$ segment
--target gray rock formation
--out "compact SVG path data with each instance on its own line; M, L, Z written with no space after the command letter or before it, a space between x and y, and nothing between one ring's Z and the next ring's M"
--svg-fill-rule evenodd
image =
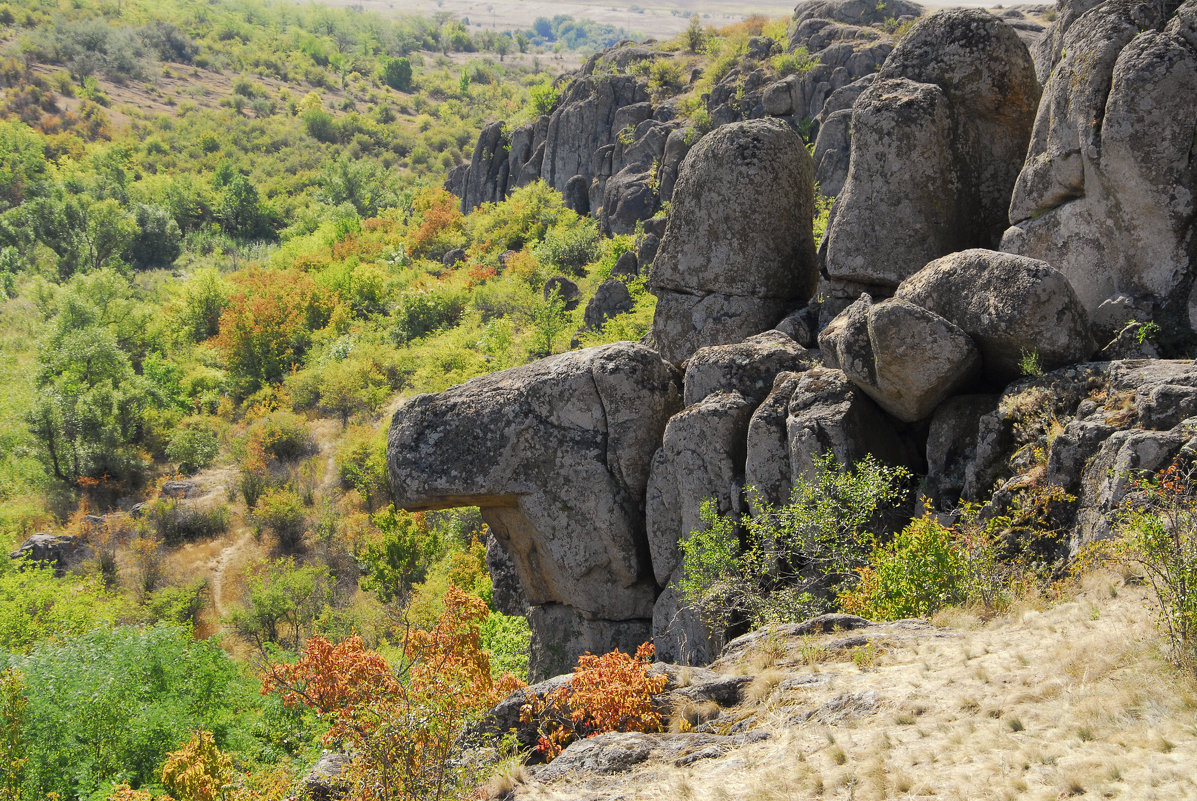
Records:
M483 128L476 145L462 193L462 209L467 212L484 202L495 202L501 200L506 194L510 167L509 160L509 142L503 133L503 122L493 122Z
M799 372L783 372L776 376L770 392L753 414L748 427L745 467L745 486L754 488L756 492L747 499L751 511L755 514L759 513L763 505L778 506L789 499L793 485L794 470L791 460L788 431L789 404L800 379Z
M35 533L20 544L17 549L9 554L10 559L19 559L39 566L52 567L58 576L77 566L93 554L91 547L74 535L55 535L44 533Z
M980 418L996 409L998 398L993 395L961 395L950 398L938 407L930 421L926 449L927 472L920 492L937 508L946 509L955 508L964 489L967 466L975 458L977 434Z
M486 564L492 580L492 597L495 608L504 615L525 616L529 613L529 605L520 583L519 576L511 557L496 537L492 534L486 538Z
M1021 376L1020 361L1026 354L1037 354L1044 370L1085 360L1095 349L1086 313L1068 281L1048 264L1035 260L987 250L975 249L949 255L934 261L902 283L894 296L930 310L963 329L977 344L981 352L985 377L1000 386Z
M891 299L874 304L868 294L863 296L839 316L818 337L826 366L840 369L886 411L903 422L913 422L927 418L943 400L971 382L979 374L980 360L976 345L959 327L933 312L903 300Z
M793 478L814 478L816 458L824 454L831 454L840 464L851 465L870 454L885 462L898 465L916 465L919 460L897 425L880 410L862 391L855 387L841 371L823 367L817 367L802 373L796 384L788 406L787 429L789 456Z
M627 312L634 308L635 303L626 285L622 281L613 278L605 281L600 285L584 311L584 324L587 329L594 330L600 329L607 320L619 314Z
M668 420L681 406L679 374L653 351L632 343L619 343L561 355L475 379L437 395L417 395L395 411L388 442L389 475L397 505L413 510L475 505L512 558L531 605L560 607L533 613L534 633L540 644L581 643L600 649L604 635L623 637L623 630L639 624L646 635L656 593L644 530L644 501L650 463ZM543 628L568 618L569 632ZM567 650L563 658L577 658Z
M985 12L966 10L939 13L917 23L886 61L874 83L857 99L852 112L851 163L826 239L825 270L832 282L845 282L891 289L936 256L971 247L995 247L1007 223L1007 205L1030 134L1039 93L1029 52L1010 26Z
M559 300L564 303L567 311L575 309L580 304L581 294L577 283L567 277L558 275L550 278L546 281L542 289L543 296L547 301L555 291Z
M813 365L815 359L807 350L780 332L769 331L736 344L706 347L698 351L687 360L684 381L684 403L689 407L718 392L736 392L758 403L769 393L778 374L789 371L802 371Z
M1191 330L1197 322L1197 303L1193 303L1194 216L1197 211L1197 162L1191 157L1197 122L1197 38L1194 34L1195 3L1191 0L1168 22L1160 4L1130 0L1107 0L1053 33L1053 69L1045 88L1026 161L1010 204L1011 227L1002 239L1001 249L1048 261L1069 279L1086 308L1094 313L1106 299L1127 295L1165 327ZM1122 318L1100 333L1106 341L1130 320Z
M683 163L665 233L650 274L650 288L660 297L651 335L665 358L678 364L700 347L737 341L776 325L787 309L800 305L812 294L816 281L811 224L813 209L812 165L801 138L781 122L758 120L723 127L701 139Z

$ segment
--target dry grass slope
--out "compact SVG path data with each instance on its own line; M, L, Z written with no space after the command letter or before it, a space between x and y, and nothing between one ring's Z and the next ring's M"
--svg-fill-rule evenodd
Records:
M771 738L689 766L647 764L618 776L581 776L549 786L530 780L516 787L515 798L531 801L597 800L682 801L926 798L955 799L1047 799L1070 798L1173 799L1197 798L1197 682L1163 662L1145 591L1111 572L1090 574L1055 605L1028 600L1008 616L985 623L962 611L939 616L939 628L894 626L868 629L869 645L837 649L847 639L843 633L791 641L765 655L748 655L738 669L760 675L735 717L754 717ZM805 723L791 722L813 712Z

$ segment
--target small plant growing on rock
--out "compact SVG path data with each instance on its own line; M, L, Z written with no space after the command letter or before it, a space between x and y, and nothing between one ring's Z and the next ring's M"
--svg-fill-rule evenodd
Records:
M632 657L618 650L599 656L587 653L580 657L570 683L541 697L535 697L521 708L521 720L526 723L536 722L539 733L538 750L548 762L558 756L565 747L575 740L611 731L657 732L663 729L663 720L653 705L653 696L663 690L668 681L668 675L650 670L654 647L651 643L643 643Z

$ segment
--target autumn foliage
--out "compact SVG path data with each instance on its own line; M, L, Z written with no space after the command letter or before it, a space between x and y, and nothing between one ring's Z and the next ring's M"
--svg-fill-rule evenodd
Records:
M651 672L654 645L644 642L632 657L618 650L599 656L587 653L580 657L570 683L523 705L520 719L526 723L536 722L540 733L538 749L547 760L552 760L570 743L581 737L592 737L608 731L652 732L662 730L662 720L652 703L653 696L663 690L668 681L667 674Z
M452 760L460 733L466 725L497 702L501 694L519 685L514 679L492 680L488 653L482 648L480 626L489 613L484 601L451 585L444 599L445 610L434 627L410 632L404 644L400 671L396 671L378 654L365 649L359 636L351 637L335 645L318 636L309 639L302 658L295 664L274 666L263 678L263 693L281 693L286 704L303 704L328 717L332 724L325 741L348 743L358 755L349 774L362 801L434 801L445 797L462 779Z
M206 731L197 731L190 741L180 749L169 756L164 766L162 776L163 783L174 797L182 801L222 801L225 795L222 790L229 782L233 772L232 761L228 755L219 750L212 734Z
M219 333L214 341L227 360L230 370L250 392L260 386L279 382L295 367L299 365L310 343L311 332L324 326L332 309L332 301L328 293L318 286L308 274L293 270L249 269L236 278L236 287L220 319Z

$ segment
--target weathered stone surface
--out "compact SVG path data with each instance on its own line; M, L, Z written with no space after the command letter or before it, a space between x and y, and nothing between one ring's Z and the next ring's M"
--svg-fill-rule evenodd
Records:
M590 210L589 189L590 183L588 179L581 175L575 175L568 180L562 190L566 207L582 215L588 214Z
M322 756L303 779L304 790L311 801L338 801L349 796L350 792L349 782L342 779L342 775L351 760L348 754L341 752L329 752Z
M654 607L652 631L655 652L659 658L685 665L706 665L716 657L722 642L722 632L713 632L697 609L684 604L677 590L677 582L681 574L680 566L675 571L672 579L658 598Z
M755 405L738 392L726 392L713 395L673 416L666 426L661 446L653 457L647 490L646 525L652 566L658 585L665 586L680 563L678 543L692 531L701 527L700 508L705 499L714 498L721 513L740 511L740 489L743 483L747 428Z
M633 76L596 72L599 59L593 58L584 66L582 75L567 85L559 105L552 115L547 127L541 177L554 188L562 192L573 176L580 175L588 182L594 176L592 155L603 146L613 144L621 128L615 128L615 118L620 109L648 100L646 87ZM630 57L626 52L621 57Z
M654 292L658 299L649 340L671 362L680 364L701 347L739 342L752 335L767 330L777 324L794 305L791 301L766 299L715 293L699 295L656 288Z
M969 247L995 247L1008 223L1007 205L1031 131L1039 91L1029 53L1014 31L1002 21L981 10L943 11L917 23L888 57L875 82L855 102L852 113L851 156L848 172L828 233L825 266L829 278L891 288L933 258Z
M579 304L581 296L580 290L576 282L564 276L558 276L550 277L545 283L542 289L542 295L547 301L556 290L558 299L564 303L567 311L575 309Z
M994 410L998 400L996 395L963 395L947 399L936 409L929 426L926 449L927 470L922 491L937 508L955 508L964 489L967 464L975 458L977 436L980 419Z
M785 124L771 120L756 120L723 127L704 137L687 155L681 170L667 226L650 275L650 288L666 302L658 305L652 334L668 360L679 362L703 345L726 344L769 328L780 319L779 306L797 306L810 297L816 282L811 224L813 209L812 167L810 157L797 134ZM664 293L689 296L692 308L710 296L719 296L720 316L731 314L727 325L706 326L681 304L668 302Z
M768 331L737 344L714 346L701 349L687 360L684 378L684 403L688 408L717 392L738 392L750 400L759 402L771 390L776 376L781 372L806 370L815 360L807 350L780 332Z
M503 133L503 122L494 122L484 127L478 139L463 190L462 199L462 209L465 213L485 202L496 202L505 196L509 171L509 140Z
M160 490L160 495L164 497L178 499L184 499L193 497L199 494L200 490L199 482L187 480L173 480L164 482Z
M600 329L607 320L619 314L627 312L634 308L635 303L626 285L618 279L612 278L601 283L595 294L588 303L584 312L584 324L587 329L594 330Z
M512 557L530 603L566 605L596 628L590 639L614 632L627 621L643 620L640 630L646 635L657 590L646 555L643 515L649 464L670 416L680 408L680 375L652 350L632 343L620 343L554 356L529 365L477 378L439 394L415 396L396 411L389 436L387 461L396 504L412 510L474 505L483 508L483 517Z
M639 266L638 253L634 251L624 251L618 258L611 272L612 277L636 278L639 273Z
M71 535L55 535L44 533L35 533L20 544L17 549L9 554L10 559L19 559L45 566L53 567L56 574L60 576L92 555L92 549L78 537Z
M753 413L748 429L745 468L745 486L756 489L756 496L763 504L778 505L788 500L793 486L793 474L787 427L789 404L800 379L799 372L782 372L775 377L771 392ZM761 510L751 494L747 500L754 515Z
M973 380L979 371L980 361L976 345L959 327L933 312L903 300L891 299L874 304L867 294L838 316L818 337L826 366L840 369L886 411L906 423L926 418L946 398Z
M852 112L850 108L826 116L820 125L813 155L815 180L818 184L820 193L829 197L838 197L847 179L849 169L851 149L851 130Z
M1149 308L1156 321L1191 329L1197 321L1197 304L1192 303L1192 265L1195 252L1194 216L1197 211L1197 163L1190 157L1197 130L1197 115L1176 110L1197 108L1197 43L1184 35L1192 1L1166 25L1161 5L1137 0L1109 0L1084 13L1067 27L1058 46L1058 61L1045 88L1029 151L1010 205L1011 226L1003 238L1001 249L1048 261L1069 279L1085 307L1092 313L1108 298L1124 295Z
M634 233L637 222L653 217L659 206L659 197L653 186L653 175L639 166L630 166L624 168L606 181L604 187L600 224L604 233L620 235Z
M905 80L877 80L864 92L853 107L851 122L851 162L828 229L826 243L826 270L832 279L895 286L933 258L963 247L965 240L951 220L959 179L952 155L952 120L948 99L939 87Z
M785 124L771 120L756 120L723 127L702 138L686 157L651 279L652 287L684 292L715 292L730 295L803 301L810 296L817 278L813 265L811 161L800 137Z
M451 268L464 261L466 257L464 248L455 248L446 252L442 260L443 266Z
M1010 25L982 10L964 9L937 13L917 23L897 46L880 71L877 79L903 78L940 87L951 105L954 119L953 148L960 184L954 223L968 231L968 237L980 247L995 246L1007 226L1010 200L1031 135L1041 92L1029 52Z
M587 617L573 607L560 604L541 604L533 607L528 619L533 634L529 658L529 678L535 680L572 670L579 656L586 652L600 654L616 649L633 654L640 645L652 638L651 610L643 619L596 620Z
M645 734L634 732L610 732L593 737L576 741L569 746L551 763L535 771L537 781L550 782L579 773L610 775L624 772L648 761L672 763L680 767L702 759L716 758L748 743L769 738L766 732L757 732L728 736L691 732L685 733Z
M840 464L853 464L871 453L884 462L901 465L916 465L919 460L892 420L886 417L871 399L849 381L842 371L824 367L817 367L802 373L789 403L787 427L793 478L814 478L815 459L830 452Z
M487 537L486 548L486 562L493 588L492 597L495 608L504 615L525 616L529 613L529 605L520 583L519 576L511 557L495 536L492 534Z
M802 0L795 8L793 19L795 24L799 24L807 20L824 19L855 25L874 25L882 23L889 19L904 16L919 17L923 12L922 6L905 0L888 0L884 3L868 2L868 0Z
M1066 278L1048 264L1031 259L987 250L975 249L947 255L929 264L900 285L894 296L934 312L963 329L977 344L981 352L985 376L997 384L1006 384L1020 375L1019 361L1025 353L1037 353L1045 370L1085 360L1095 349L1087 314Z

